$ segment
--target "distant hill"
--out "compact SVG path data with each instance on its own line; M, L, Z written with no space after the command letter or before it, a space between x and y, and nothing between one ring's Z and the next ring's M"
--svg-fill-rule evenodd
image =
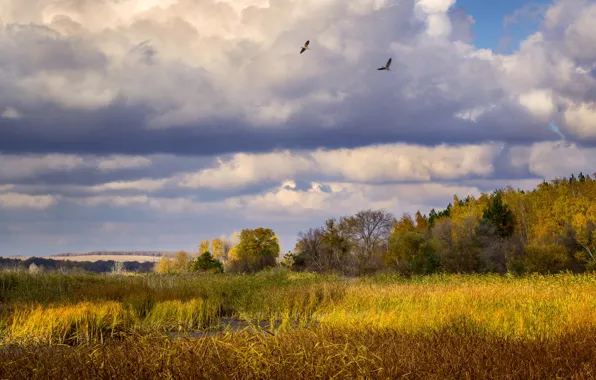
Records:
M92 256L140 256L159 257L166 256L170 257L174 257L178 251L92 251L94 252L80 253L62 253L50 255L49 257L53 257Z

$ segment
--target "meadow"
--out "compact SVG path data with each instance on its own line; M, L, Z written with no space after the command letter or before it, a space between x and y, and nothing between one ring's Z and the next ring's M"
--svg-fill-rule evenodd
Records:
M348 278L332 275L298 273L277 269L250 275L68 275L53 273L0 272L0 363L0 378L268 378L501 378L590 378L596 375L596 274L531 275L520 277L493 275L436 275L406 278L395 275L380 275Z

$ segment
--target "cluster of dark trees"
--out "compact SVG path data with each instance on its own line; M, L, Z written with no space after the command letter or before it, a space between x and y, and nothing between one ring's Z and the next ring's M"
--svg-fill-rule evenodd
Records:
M495 191L491 194L483 194L477 199L471 196L461 200L456 196L446 209L440 211L432 210L427 216L417 212L414 217L404 214L399 220L384 210L364 210L352 216L328 219L322 227L310 229L299 234L299 240L294 251L286 254L283 265L297 271L334 272L350 275L358 275L388 271L395 271L407 276L441 272L456 273L509 272L520 274L531 272L550 273L566 270L581 272L596 268L596 181L588 175L581 174L543 183L530 192L508 188Z
M0 269L6 269L29 270L32 266L38 271L61 271L71 273L106 273L111 272L118 266L114 260L104 260L89 262L51 259L40 257L33 257L23 260L0 257ZM151 262L124 261L119 269L129 272L144 273L152 272L155 264Z

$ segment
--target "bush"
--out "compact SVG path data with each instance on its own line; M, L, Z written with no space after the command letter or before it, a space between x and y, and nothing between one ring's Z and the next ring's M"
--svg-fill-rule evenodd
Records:
M534 272L544 274L551 273L555 273L565 268L568 261L568 256L563 246L553 244L546 245L529 245L524 248L525 258L523 259L525 270L530 273Z
M191 266L191 270L196 272L199 271L215 273L221 273L224 271L222 263L220 261L213 258L210 252L204 252L203 254L197 257L197 259L192 262Z
M401 234L395 234L390 237L389 250L385 257L385 261L386 265L391 266L401 274L407 275L418 274L420 275L433 273L438 271L440 267L440 260L434 248L429 240L424 237L421 233L409 231Z

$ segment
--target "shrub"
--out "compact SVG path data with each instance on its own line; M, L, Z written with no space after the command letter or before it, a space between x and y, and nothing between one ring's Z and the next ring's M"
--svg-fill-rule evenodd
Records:
M192 262L191 266L191 270L197 272L202 271L200 272L223 273L223 266L220 261L213 258L210 252L205 252L196 258L197 259Z
M555 273L565 268L568 261L568 256L563 246L552 244L547 245L529 245L524 248L525 257L524 258L524 266L527 272L533 273L532 272L544 274L549 273Z

